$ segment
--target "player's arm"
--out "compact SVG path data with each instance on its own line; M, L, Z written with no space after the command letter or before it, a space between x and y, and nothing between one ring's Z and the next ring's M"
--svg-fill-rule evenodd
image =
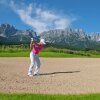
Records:
M35 43L36 42L32 41L30 43L30 49L32 50L33 47Z
M33 41L31 41L30 44L30 49L32 50L33 45Z

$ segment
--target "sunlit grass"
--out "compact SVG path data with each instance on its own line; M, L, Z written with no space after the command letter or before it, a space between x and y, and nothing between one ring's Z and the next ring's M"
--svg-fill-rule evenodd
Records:
M58 95L52 94L53 95L49 94L36 94L22 93L14 93L12 94L0 93L0 100L100 100L100 94L99 93L97 94L86 94L72 95L66 95L56 94Z
M94 57L99 58L100 56L100 51L95 51L93 50L89 51L85 51L79 50L81 51L73 50L65 49L61 49L50 47L46 48L42 49L44 50L38 55L41 57ZM0 57L29 57L30 50L28 46L21 45L23 46L19 45L10 45L6 46L2 45L4 46L0 46Z

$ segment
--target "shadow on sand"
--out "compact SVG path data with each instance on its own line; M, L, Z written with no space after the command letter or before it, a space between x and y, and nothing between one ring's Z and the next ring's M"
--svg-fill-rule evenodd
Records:
M44 75L49 75L60 74L73 73L77 73L81 71L68 71L66 72L57 72L47 73L43 73L39 74L39 76Z

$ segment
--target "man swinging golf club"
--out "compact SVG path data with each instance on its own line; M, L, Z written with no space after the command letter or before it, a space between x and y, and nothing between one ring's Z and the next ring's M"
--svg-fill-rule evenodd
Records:
M38 75L39 70L40 66L41 62L40 64L40 58L39 60L38 54L43 48L45 44L46 44L44 39L40 39L40 42L38 42L32 38L31 40L30 47L31 50L30 55L30 59L31 63L28 70L28 76L32 77L33 76L32 71L33 71L33 67L35 67L34 71L34 75Z

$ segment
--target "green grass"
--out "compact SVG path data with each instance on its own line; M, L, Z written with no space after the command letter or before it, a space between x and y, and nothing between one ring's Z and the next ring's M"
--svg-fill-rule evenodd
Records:
M13 94L15 93L12 94L0 93L0 100L100 100L100 94L99 93L97 94L87 94L73 95L64 95L56 94L58 95L44 94L32 94L26 93L28 94L24 93L19 94L17 93Z
M0 57L28 57L29 56L29 52L0 52Z
M75 54L64 53L54 52L42 52L38 55L41 57L82 57L81 55ZM82 56L84 57L86 56Z
M100 51L91 50L87 51L81 51L83 50L79 51L75 50L63 49L58 48L60 49L57 48L49 47L48 48L44 48L43 51L38 55L41 57L91 57L100 58ZM29 55L30 51L29 46L25 45L4 45L0 46L0 57L29 57Z
M72 54L66 53L52 52L42 52L38 55L41 57L96 57L98 56L90 56L78 54ZM30 52L28 51L26 52L0 52L0 57L29 57ZM99 57L100 57L99 55L98 58Z

